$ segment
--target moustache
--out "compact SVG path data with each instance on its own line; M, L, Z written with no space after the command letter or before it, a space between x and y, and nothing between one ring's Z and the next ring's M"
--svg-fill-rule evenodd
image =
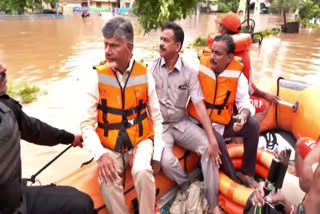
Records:
M165 51L167 50L161 45L159 46L160 50Z
M210 60L210 64L216 64L216 61L214 60Z

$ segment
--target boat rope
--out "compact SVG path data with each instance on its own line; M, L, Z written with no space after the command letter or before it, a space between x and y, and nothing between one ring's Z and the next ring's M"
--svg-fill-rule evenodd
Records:
M71 144L54 158L39 170L38 172L31 176L32 177L24 180L32 182L32 184L34 184L36 180L36 177L44 170L49 166L63 154L72 147L72 144Z
M278 103L276 103L275 110L275 115L276 129L279 129L278 113ZM277 95L279 98L280 90L280 80L284 79L283 77L279 77L277 80Z
M86 165L90 163L95 159L93 158L90 159L90 160L82 163L80 167L81 168Z

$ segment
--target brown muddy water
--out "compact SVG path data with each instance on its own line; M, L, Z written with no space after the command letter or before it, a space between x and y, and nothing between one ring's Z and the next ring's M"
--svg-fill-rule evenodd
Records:
M84 67L94 65L104 58L103 41L101 30L102 26L111 17L93 15L85 20L79 15L69 15L63 18L29 16L17 17L0 17L0 62L8 67L8 81L26 81L31 84L39 84L48 91L47 95L41 96L35 104L25 106L26 112L51 124L75 132L79 131L80 112L79 91L79 70ZM257 44L253 45L250 52L255 82L262 82L267 78L275 81L280 76L290 79L297 80L319 85L320 75L320 29L301 29L299 34L281 34L277 37L272 37L264 39L260 48ZM214 21L217 15L198 15L178 22L183 28L185 32L185 42L183 48L183 54L196 68L197 64L197 52L189 46L198 36L206 37L208 33L217 31L217 27ZM91 155L79 149L73 149L64 155L40 175L39 179L44 183L52 182L68 174L79 167L82 162L90 159ZM66 146L58 146L51 148L36 146L22 142L23 173L25 177L30 176L61 151ZM136 59L149 63L158 56L159 30L146 34L139 28L136 18L130 18L134 26L135 36L135 44L134 54ZM256 30L274 27L278 27L282 22L282 17L271 15L260 15L256 20Z

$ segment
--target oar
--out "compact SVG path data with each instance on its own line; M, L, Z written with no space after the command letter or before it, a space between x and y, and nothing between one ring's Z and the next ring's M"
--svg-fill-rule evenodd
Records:
M296 112L299 106L299 102L298 101L294 104L281 100L278 100L278 104L290 107L292 108L294 112Z
M73 146L72 144L70 145L66 148L54 158L50 161L38 171L38 172L31 176L32 177L24 180L29 181L31 181L29 182L35 183L36 179L37 176L44 170L49 166L63 154Z

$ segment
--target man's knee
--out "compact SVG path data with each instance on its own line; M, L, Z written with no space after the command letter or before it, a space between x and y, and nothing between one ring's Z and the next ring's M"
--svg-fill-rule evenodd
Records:
M149 176L151 174L152 176L152 169L150 163L149 165L145 164L141 164L143 165L137 165L139 166L135 165L133 166L131 172L133 177L135 178L137 176Z
M154 183L154 179L152 170L148 169L142 169L138 171L137 171L133 174L132 174L136 188L138 186L145 186L142 184Z
M260 122L254 117L249 117L247 122L246 124L248 128L249 129L254 133L259 133L260 131Z
M170 168L176 164L178 160L177 159L172 152L171 152L164 150L162 154L160 164L161 164L161 168L163 169Z

